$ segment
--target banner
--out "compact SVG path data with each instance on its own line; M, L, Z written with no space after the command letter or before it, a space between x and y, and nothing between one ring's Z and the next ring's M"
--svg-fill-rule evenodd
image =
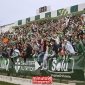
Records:
M68 10L66 9L59 9L61 10L57 10L57 16L66 15L68 14Z
M73 80L79 80L83 81L84 79L84 57L74 56L72 58L71 56L67 62L65 59L60 60L57 58L52 58L54 59L50 58L48 61L48 70L46 71L44 71L43 76L46 72L47 75L47 72L49 76L50 75L56 78L68 79Z
M73 57L69 57L67 61L66 58L62 58L60 59L55 57L51 58L48 59L48 69L46 70L41 70L41 68L36 59L30 58L32 59L27 59L26 63L25 64L23 58L19 58L19 57L14 59L15 64L12 63L11 59L7 59L3 58L0 59L0 73L1 71L3 72L7 72L11 74L11 73L20 75L23 74L21 75L32 76L51 76L55 78L62 79L77 80L84 81L84 56L71 56Z

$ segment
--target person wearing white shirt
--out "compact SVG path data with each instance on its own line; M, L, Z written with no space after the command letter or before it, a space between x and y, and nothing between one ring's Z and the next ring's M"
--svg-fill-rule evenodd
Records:
M67 17L66 20L66 26L68 26L69 21L69 17Z
M15 64L14 59L14 58L18 58L16 57L20 56L20 51L15 47L17 46L13 46L13 50L12 55L11 57L10 55L12 63Z
M73 47L70 43L69 44L67 40L64 40L65 44L65 47L66 51L67 51L72 54L75 54L75 52Z
M13 52L11 58L18 57L20 55L20 51L16 48L16 46L13 47Z
M51 42L47 41L46 42L47 47L46 45L46 51L43 59L42 68L41 70L45 70L48 69L47 60L47 58L51 56L51 51L49 45L50 47L50 43ZM49 50L50 50L50 51L49 52Z
M84 12L81 16L83 18L83 22L85 25L85 14Z
M59 45L60 43L60 39L58 35L56 35L55 38L51 38L54 40L55 40L56 44Z

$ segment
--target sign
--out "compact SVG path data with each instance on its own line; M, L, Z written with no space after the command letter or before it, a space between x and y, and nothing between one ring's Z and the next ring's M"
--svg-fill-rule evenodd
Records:
M46 6L39 8L39 13L46 12L47 10L47 6Z
M34 76L36 77L32 77L32 83L35 84L52 84L52 77L50 76Z
M36 15L40 15L40 13L46 12L50 12L51 10L51 6L42 6L44 7L40 7L40 8L36 10Z
M50 58L48 61L48 70L45 70L43 76L45 74L46 76L48 72L48 75L52 76L56 78L68 79L73 80L79 80L83 81L84 79L84 57L78 56L72 56L72 58L71 56L67 62L65 57L64 59L63 57L60 61L58 58L54 57L55 58Z
M50 65L48 65L49 66L49 70L48 71L52 73L56 73L57 74L57 73L61 73L62 74L62 73L73 73L73 69L74 69L74 59L73 58L70 58L71 61L72 61L72 64L71 64L71 70L69 70L68 66L69 66L68 64L70 63L65 61L65 60L62 59L61 61L58 61L56 58L53 58L52 60L50 58L48 62ZM51 64L50 63L51 63ZM51 66L50 66L51 65Z
M2 58L0 62L0 67L1 69L5 69L7 72L9 69L9 59Z
M40 66L39 66L38 62L37 62L33 59L27 59L26 63L25 64L23 58L17 58L17 60L15 62L15 70L18 74L19 71L33 71L37 70Z
M66 58L67 60L67 57L63 57L60 59L55 57L51 58L48 59L48 69L46 70L40 70L42 69L38 63L37 60L32 58L28 59L27 59L26 63L24 63L24 59L23 58L19 58L19 57L15 59L14 57L14 60L15 64L10 63L12 62L11 59L0 58L0 70L4 70L3 71L11 73L10 70L11 69L14 74L21 74L31 76L51 76L55 78L74 80L77 80L84 81L84 64L85 66L84 61L84 56L71 56L73 57L69 57L67 61Z

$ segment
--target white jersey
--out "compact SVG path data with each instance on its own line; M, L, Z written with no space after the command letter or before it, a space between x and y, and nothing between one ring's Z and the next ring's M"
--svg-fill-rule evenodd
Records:
M17 57L19 54L20 53L18 49L15 49L12 54L14 56L12 57Z

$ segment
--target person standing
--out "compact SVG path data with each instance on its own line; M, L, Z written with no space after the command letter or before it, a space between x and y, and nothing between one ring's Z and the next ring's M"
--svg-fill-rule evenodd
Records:
M38 56L38 63L42 66L43 61L43 57L45 53L46 49L46 39L44 37L41 42L41 51L39 55Z
M83 34L83 40L82 41L85 48L85 31Z
M29 58L31 56L33 48L32 47L29 43L26 43L25 48L26 50L25 51L26 53L24 57L24 63L26 63L26 58Z
M84 46L82 42L81 42L79 38L76 38L76 50L78 54L83 54L84 52Z
M58 54L58 45L57 45L55 40L51 39L52 49L55 53L57 56Z
M41 70L46 70L48 68L47 61L48 57L51 55L50 52L50 41L48 39L46 42L46 51L43 59L42 68Z
M82 23L85 24L85 14L84 12L81 16L82 19Z
M75 54L75 52L73 46L70 44L72 43L70 43L66 40L64 40L65 45L65 49L67 53L74 54Z

